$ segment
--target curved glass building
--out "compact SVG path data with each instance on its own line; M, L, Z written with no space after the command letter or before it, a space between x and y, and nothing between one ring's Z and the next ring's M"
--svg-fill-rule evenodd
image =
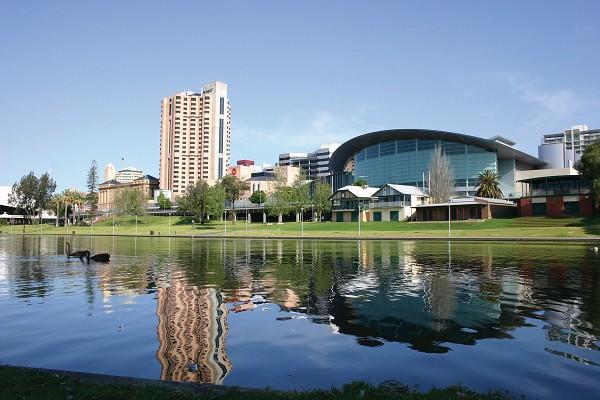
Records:
M478 174L487 169L499 173L501 189L506 197L511 197L515 192L516 183L515 172L519 170L529 170L544 167L544 162L513 147L514 143L502 137L487 139L456 133L431 130L409 129L398 129L373 132L356 137L342 144L332 155L330 161L330 168L334 190L349 184L360 178L367 179L369 186L380 187L386 184L395 184L415 186L427 188L429 176L429 163L435 148L439 146L449 159L455 174L456 192L464 194L473 194L474 188L478 183Z

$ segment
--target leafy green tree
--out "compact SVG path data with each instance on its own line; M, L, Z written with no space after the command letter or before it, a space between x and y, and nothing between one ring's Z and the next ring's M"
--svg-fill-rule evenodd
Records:
M210 193L209 186L204 180L199 180L188 186L185 195L178 200L178 208L184 211L190 212L201 224L204 224L206 219Z
M51 204L52 209L58 209L58 217L63 215L65 220L65 224L68 225L69 223L69 216L71 216L73 225L75 222L75 214L74 212L76 208L82 205L86 202L86 195L83 193L73 189L66 189L61 193L53 197Z
M358 180L354 181L353 186L367 187L368 185L368 184L367 180L363 178L359 178Z
M301 168L300 172L294 181L289 191L290 195L289 201L290 207L290 211L294 213L298 216L305 209L310 205L311 201L309 189L309 182L307 182L305 172Z
M429 169L431 178L429 183L430 189L429 195L431 196L433 203L441 203L449 201L454 191L455 183L454 176L454 172L450 164L448 157L444 154L439 146L436 146L429 164Z
M213 186L209 188L208 192L207 214L211 217L217 219L221 219L224 213L226 196L225 190L222 184L218 183Z
M12 187L11 191L9 194L9 202L15 205L15 207L25 213L28 219L30 220L36 209L36 198L39 186L39 181L32 170L30 173L22 177L19 182L15 182Z
M279 216L279 222L283 221L282 220L282 215L289 214L292 210L290 206L293 195L293 191L291 187L284 186L275 190L267 199L265 206L267 214L273 216Z
M98 190L99 182L98 169L97 165L96 160L92 160L87 176L87 185L88 191L86 197L87 203L90 208L90 211L92 215L96 214L98 207Z
M52 200L53 194L56 189L56 182L50 177L48 173L45 173L38 179L32 171L30 173L22 177L20 181L12 186L9 196L9 201L26 214L30 220L37 209L39 212L39 221L41 224L42 211L48 208Z
M591 144L586 147L580 159L577 163L575 167L581 174L584 179L590 183L596 211L600 206L600 141L597 141Z
M256 190L250 197L250 201L255 204L264 204L267 198L267 194L264 191L260 190Z
M316 215L318 221L320 222L322 219L322 215L331 211L331 202L329 198L332 193L332 189L330 185L317 180L314 187L313 202Z
M160 209L171 209L172 207L172 202L165 196L163 192L160 192L159 197L158 195L157 202L158 204Z
M240 200L241 196L244 191L249 189L248 183L241 181L232 175L228 175L222 178L221 184L225 190L226 199L231 205L235 222L235 201Z
M476 196L480 197L493 198L501 198L503 194L499 186L499 175L495 172L491 170L487 169L479 173L479 183L476 187Z
M143 215L145 212L145 204L146 200L145 196L143 192L134 188L124 188L119 190L115 197L115 203L117 210L120 215Z

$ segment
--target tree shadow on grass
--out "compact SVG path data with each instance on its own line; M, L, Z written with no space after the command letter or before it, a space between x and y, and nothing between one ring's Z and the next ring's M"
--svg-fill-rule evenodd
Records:
M201 224L196 221L193 217L180 217L178 221L173 224L173 225L178 226L189 226L196 230L212 230L216 229L216 226L211 224L210 222L205 222L205 224Z
M586 217L582 219L582 223L585 233L591 235L595 235L600 236L600 218L599 214L594 216Z

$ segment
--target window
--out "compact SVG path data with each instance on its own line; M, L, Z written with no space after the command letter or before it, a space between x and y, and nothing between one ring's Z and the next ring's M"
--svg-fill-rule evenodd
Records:
M416 150L416 140L401 140L397 141L397 152L400 153L407 152L411 152Z
M389 142L384 142L380 144L380 155L382 156L387 155L391 155L396 153L396 145L395 141L387 141Z
M223 124L224 120L220 118L219 123L219 146L218 151L219 153L223 153ZM218 176L221 177L221 176L222 175Z
M434 149L437 144L438 146L439 142L438 141L432 140L417 140L418 150L427 150Z
M375 145L373 145L366 148L366 158L368 159L375 158L379 156L379 145L377 144Z
M224 98L222 97L220 97L220 113L221 115L224 114Z

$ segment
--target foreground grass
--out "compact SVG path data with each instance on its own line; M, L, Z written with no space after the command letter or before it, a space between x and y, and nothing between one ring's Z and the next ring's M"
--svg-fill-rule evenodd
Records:
M100 383L101 379L89 379L27 369L0 366L0 380L1 396L2 400L43 399L113 399L142 400L158 399L163 400L181 400L204 399L224 400L237 399L263 400L356 399L436 399L477 399L490 400L509 399L507 395L499 393L479 394L458 386L441 389L434 389L424 393L397 387L374 387L365 383L353 383L345 386L341 389L333 389L325 391L295 392L282 392L267 390L244 390L236 388L218 387L210 387L195 391L190 387L167 387L159 385L124 383Z
M212 222L204 225L193 224L191 218L152 216L138 217L137 222L134 217L124 216L114 218L114 230L112 218L98 223L92 227L82 226L55 227L51 225L34 225L10 227L2 226L0 230L8 233L51 234L91 234L148 235L152 232L157 236L173 235L220 236L225 235L234 237L253 236L286 236L295 237L303 235L307 237L358 237L358 223L337 223L329 222L321 223L307 222L303 224L293 222L281 224L246 223L242 220L235 223ZM600 216L582 218L557 218L529 217L489 220L485 221L451 222L452 237L600 237ZM370 222L361 224L361 237L367 238L386 237L445 237L449 234L447 222L424 223L395 222Z

